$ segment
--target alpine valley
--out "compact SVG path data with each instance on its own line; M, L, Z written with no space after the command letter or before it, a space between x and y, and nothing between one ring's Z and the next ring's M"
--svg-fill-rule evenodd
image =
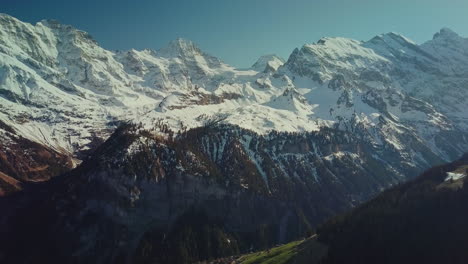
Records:
M0 17L0 197L0 263L187 263L243 253L266 248L312 234L315 227L331 217L367 201L385 189L416 176L428 168L460 158L468 149L468 40L445 28L436 33L432 39L420 45L397 33L382 34L367 41L338 38L322 38L318 42L295 49L287 60L271 55L262 56L250 69L237 69L204 52L189 40L178 39L159 50L110 51L103 48L86 32L49 20L30 25L3 13Z

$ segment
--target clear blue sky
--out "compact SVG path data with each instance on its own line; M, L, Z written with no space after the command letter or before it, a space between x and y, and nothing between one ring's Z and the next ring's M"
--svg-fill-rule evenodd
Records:
M105 48L113 50L141 49L145 48L158 49L177 37L181 37L193 40L204 50L230 64L239 67L247 67L254 63L260 55L275 53L287 59L293 49L307 43L312 43L325 36L341 36L354 38L360 40L367 40L378 34L392 31L401 33L419 43L431 39L433 34L443 27L449 27L463 36L468 36L468 0L277 0L93 0L0 0L0 12L9 14L27 22L34 23L43 19L56 19L65 24L70 24L89 33Z

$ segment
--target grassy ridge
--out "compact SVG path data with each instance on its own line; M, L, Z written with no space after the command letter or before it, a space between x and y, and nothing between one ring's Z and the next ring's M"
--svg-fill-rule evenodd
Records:
M280 264L284 263L288 263L288 261L292 259L298 252L296 247L303 242L301 241L295 241L290 243L274 248L264 251L253 253L245 256L241 258L241 263L243 264L276 263Z
M317 241L315 236L301 241L296 241L277 247L267 250L246 255L240 258L239 262L243 264L281 264L304 263L315 263L325 255L327 250L325 246Z

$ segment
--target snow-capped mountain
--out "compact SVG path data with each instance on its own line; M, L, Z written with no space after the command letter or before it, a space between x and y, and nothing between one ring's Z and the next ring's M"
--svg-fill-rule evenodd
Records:
M16 142L13 137L23 138L74 159L73 164L78 164L85 155L108 137L121 121L140 123L147 129L152 129L156 123L165 123L172 131L181 131L205 125L213 119L221 118L224 123L255 131L259 136L273 132L308 132L333 127L349 131L358 125L371 135L368 142L383 147L389 145L401 151L406 162L418 168L430 167L432 160L419 150L408 146L409 137L442 160L452 160L467 148L468 113L465 108L467 95L468 69L467 40L448 29L443 29L431 40L420 46L396 33L383 34L365 42L342 38L325 38L294 51L286 62L275 55L262 56L250 69L242 70L234 68L204 52L189 40L178 39L158 50L136 50L112 52L102 48L87 33L54 21L42 21L33 26L6 15L0 15L0 120L8 129L2 129L5 149ZM462 139L454 143L453 137Z
M44 181L79 166L64 176L48 182L43 189L20 199L24 211L3 211L0 223L13 223L1 225L0 234L11 234L19 230L30 209L46 212L42 222L59 237L69 235L73 245L57 245L80 260L106 264L125 256L129 263L149 245L169 236L160 248L149 250L180 250L174 237L187 235L186 229L176 229L193 209L207 209L206 218L215 219L217 230L231 253L249 250L245 236L264 241L253 246L260 248L299 237L329 216L365 201L383 189L412 177L428 167L457 158L468 149L468 40L447 29L442 30L421 46L396 33L379 35L366 42L343 38L326 38L294 50L287 61L273 55L262 56L250 69L237 69L206 53L189 40L178 39L158 50L108 51L98 45L89 34L54 21L42 21L33 26L6 15L0 15L0 194L18 191L23 183ZM30 256L62 259L58 256L44 256L46 249ZM256 225L266 230L251 229L250 219L257 219ZM81 236L72 235L77 226L83 227ZM190 255L192 261L202 259L200 255ZM33 240L30 244L55 245ZM4 248L0 238L0 258ZM274 235L264 238L265 230ZM103 251L94 251L99 244ZM122 125L128 121L137 125Z
M95 136L105 138L110 134L114 120L129 120L151 125L155 120L163 119L173 128L201 126L203 118L221 113L227 116L226 122L262 133L274 130L296 132L317 130L322 126L329 126L357 116L362 123L372 127L379 125L378 117L387 117L418 132L420 137L433 137L440 132L467 128L465 103L468 56L466 52L467 41L445 28L435 35L433 40L419 46L406 38L394 33L385 34L364 42L341 38L325 38L294 51L286 63L275 55L262 56L249 70L238 70L205 53L189 40L178 39L158 51L147 50L139 51L113 52L103 49L86 33L53 21L42 21L33 26L6 15L0 17L1 93L0 118L23 136L39 143L74 154L85 149ZM293 89L304 99L299 102L280 98ZM423 138L441 156L448 159L451 155L440 150L430 138Z
M265 55L260 57L252 67L252 69L258 72L265 72L265 73L269 72L273 72L279 70L277 69L283 65L284 65L285 61L284 59L273 54L269 54L271 55Z

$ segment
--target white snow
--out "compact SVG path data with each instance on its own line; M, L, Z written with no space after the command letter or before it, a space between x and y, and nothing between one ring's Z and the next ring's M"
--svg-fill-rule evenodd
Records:
M262 72L275 71L285 63L285 60L273 54L269 54L271 55L265 55L259 58L256 63L252 66L252 69L258 72Z
M467 40L446 29L442 30L434 39L420 46L396 33L383 34L365 42L342 38L324 38L313 44L307 44L293 53L287 62L274 55L263 56L249 69L237 69L204 52L189 40L177 39L164 48L157 50L135 50L112 52L104 49L85 32L51 21L43 21L33 26L6 15L0 15L0 120L12 126L20 135L62 151L73 153L84 149L94 136L106 138L119 120L141 123L146 128L151 128L160 120L175 130L202 126L211 116L226 116L226 122L263 134L273 131L295 132L318 131L322 127L336 126L344 130L359 126L373 144L390 145L399 151L408 148L402 141L408 131L417 134L419 140L431 149L443 156L445 152L435 144L434 136L441 131L468 129L468 92L466 88L468 68Z
M466 175L462 173L447 172L447 176L444 181L448 181L452 180L455 181L463 178L467 176Z

